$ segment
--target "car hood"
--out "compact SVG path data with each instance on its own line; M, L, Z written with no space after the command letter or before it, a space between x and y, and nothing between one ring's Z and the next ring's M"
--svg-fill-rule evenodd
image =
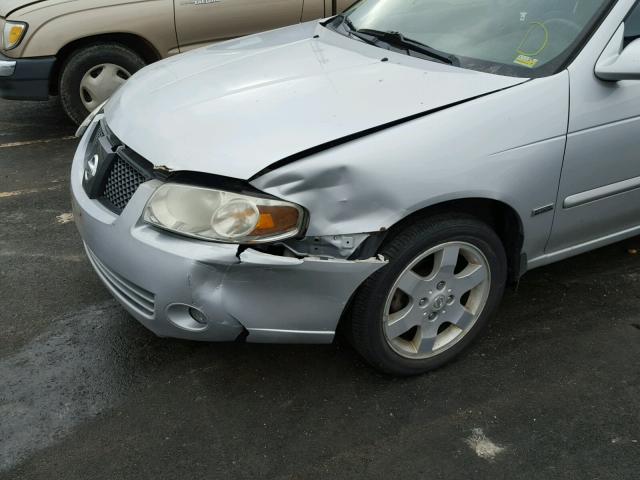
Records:
M43 2L49 0L0 0L0 17L5 17L11 13L21 8Z
M116 93L105 109L107 124L120 140L155 165L174 170L199 171L243 179L247 179L278 161L372 129L379 129L402 120L522 83L527 79L499 76L457 68L384 50L346 37L312 22L211 46L160 62L141 71Z
M75 10L83 10L87 8L86 1L84 0L0 0L0 17L6 17L11 13L26 7L30 7L27 12L30 12L42 8L46 8L54 5L64 3L69 13ZM111 5L115 5L125 3L131 3L137 0L103 0L98 7L103 7ZM154 1L152 0L138 0L138 1ZM74 5L79 3L79 6Z

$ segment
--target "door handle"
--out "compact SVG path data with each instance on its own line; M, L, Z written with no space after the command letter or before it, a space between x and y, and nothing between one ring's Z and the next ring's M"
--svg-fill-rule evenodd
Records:
M195 6L206 5L211 4L220 3L224 0L188 0L186 1L182 1L179 5L186 6L190 6L188 5Z

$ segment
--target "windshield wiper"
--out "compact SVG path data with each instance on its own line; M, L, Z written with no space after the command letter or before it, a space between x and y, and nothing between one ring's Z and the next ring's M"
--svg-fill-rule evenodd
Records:
M383 31L365 28L361 29L357 29L346 13L342 13L333 18L331 21L338 21L337 26L343 26L349 35L353 36L371 45L376 45L381 41L397 48L402 48L408 52L413 51L448 64L459 66L460 62L456 56L439 50L413 39L405 37L401 32L389 31Z
M383 31L365 28L361 29L357 29L348 17L343 16L342 21L351 35L371 44L375 45L379 42L372 41L372 38L388 44L388 45L407 50L407 53L413 51L448 64L459 66L460 62L456 56L436 49L419 41L405 37L401 32L389 31Z
M420 53L448 64L459 66L460 62L456 56L436 49L419 41L405 37L401 32L391 31L382 31L364 28L355 31L360 34L369 35L390 45L393 46Z
M377 45L377 40L368 35L363 35L359 34L357 29L355 26L346 14L342 13L333 18L330 22L338 21L337 26L343 26L347 33L351 36L355 37L364 42L371 45Z

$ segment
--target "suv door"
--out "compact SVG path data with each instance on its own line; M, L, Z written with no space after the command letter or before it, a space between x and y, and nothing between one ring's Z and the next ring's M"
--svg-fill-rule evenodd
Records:
M284 26L300 22L303 8L303 0L174 0L176 28L179 46L181 52L211 43Z
M598 240L615 240L640 227L640 80L609 82L598 79L594 74L595 64L623 19L625 23L625 44L640 36L640 4L636 5L629 14L625 15L636 1L622 0L616 5L583 52L569 68L571 94L569 128L554 225L547 251L553 252Z

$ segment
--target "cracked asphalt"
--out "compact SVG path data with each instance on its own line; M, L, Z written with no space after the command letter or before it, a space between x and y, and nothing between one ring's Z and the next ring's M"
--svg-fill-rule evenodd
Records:
M68 173L76 141L69 137L74 131L55 103L15 103L0 101L0 479L161 479L165 478L382 479L394 478L463 479L638 479L640 473L640 254L630 253L640 245L637 238L528 273L508 296L484 337L462 359L436 372L412 379L391 379L373 372L344 342L329 346L285 346L194 343L154 337L119 307L92 272L69 214Z

